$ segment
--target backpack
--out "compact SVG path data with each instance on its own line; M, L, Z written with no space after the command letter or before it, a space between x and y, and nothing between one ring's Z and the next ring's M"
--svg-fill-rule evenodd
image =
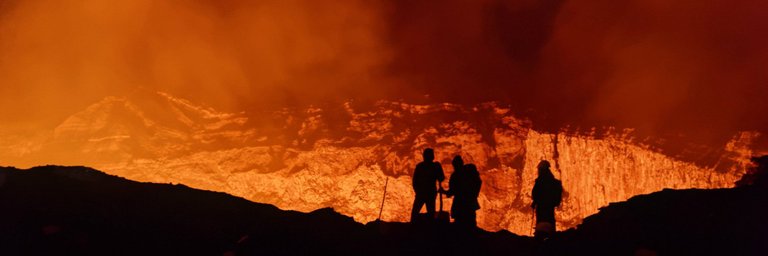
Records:
M558 180L546 180L538 181L533 190L538 190L539 195L537 203L543 206L551 206L556 207L560 205L562 200L562 191L563 193L562 183ZM536 198L533 199L536 200Z
M558 180L555 180L556 187L554 190L553 196L556 198L552 198L555 203L554 206L556 207L560 205L562 201L562 193L563 191L562 182Z

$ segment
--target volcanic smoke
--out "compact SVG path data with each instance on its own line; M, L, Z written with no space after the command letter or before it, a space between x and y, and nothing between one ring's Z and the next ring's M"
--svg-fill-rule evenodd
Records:
M364 223L376 218L385 178L391 177L383 219L406 222L411 198L410 174L423 147L434 147L444 167L456 153L478 166L484 182L478 224L488 230L507 229L523 235L528 232L530 194L536 161L544 159L558 162L555 175L564 182L566 197L558 216L568 229L609 203L667 188L729 188L744 173L750 156L768 152L768 119L761 118L768 110L768 71L768 24L763 15L768 3L760 0L679 2L657 1L500 1L370 1L148 1L111 2L88 0L66 3L50 0L0 0L0 165L28 166L50 164L88 165L132 180L181 183L198 188L221 191L283 208L307 211L329 206Z

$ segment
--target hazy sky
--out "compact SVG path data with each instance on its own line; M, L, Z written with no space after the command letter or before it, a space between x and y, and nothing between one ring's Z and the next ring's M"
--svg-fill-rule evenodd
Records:
M720 139L739 130L753 129L768 132L768 49L768 21L765 17L768 0L669 1L665 0L625 0L557 1L553 0L397 1L342 0L328 1L303 0L257 1L201 0L195 1L0 0L0 123L54 123L107 95L124 95L139 87L160 90L225 110L253 110L352 99L404 99L411 102L475 102L499 99L547 127L606 125L634 127L651 134L674 134L682 132L703 140Z

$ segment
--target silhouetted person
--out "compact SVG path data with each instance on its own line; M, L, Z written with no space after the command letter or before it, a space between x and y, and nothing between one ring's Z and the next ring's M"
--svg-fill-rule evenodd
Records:
M418 219L418 215L423 205L426 205L427 215L430 218L434 218L435 214L435 201L437 194L437 186L438 182L442 182L445 178L441 165L437 162L433 162L434 158L434 151L430 148L426 148L423 152L423 157L424 161L416 165L413 176L412 183L415 195L411 216L411 221L413 222Z
M554 177L550 169L550 162L543 160L537 165L538 175L533 188L532 195L533 202L531 206L536 211L536 233L533 235L537 237L553 235L556 229L555 220L555 208L560 205L562 198L562 183ZM549 233L544 235L542 232Z
M451 209L451 213L456 225L465 228L472 228L476 227L476 212L480 207L477 199L479 195L482 182L480 178L476 165L470 164L464 165L461 156L456 156L452 162L454 171L449 180L449 190L445 192L448 197L455 196Z

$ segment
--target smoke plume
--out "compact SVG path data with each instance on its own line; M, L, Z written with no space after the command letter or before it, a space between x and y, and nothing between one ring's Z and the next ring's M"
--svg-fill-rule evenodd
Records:
M636 128L641 135L685 136L685 140L721 145L738 130L768 131L768 120L761 118L768 110L768 71L768 24L763 15L768 3L760 0L671 2L659 0L596 1L532 0L430 1L312 1L308 0L270 1L201 0L193 1L106 1L0 0L0 120L4 123L54 123L105 96L128 94L139 88L163 91L222 109L247 111L348 100L402 99L413 102L459 102L501 101L533 119L538 128L552 130L568 125L582 127L605 125Z

